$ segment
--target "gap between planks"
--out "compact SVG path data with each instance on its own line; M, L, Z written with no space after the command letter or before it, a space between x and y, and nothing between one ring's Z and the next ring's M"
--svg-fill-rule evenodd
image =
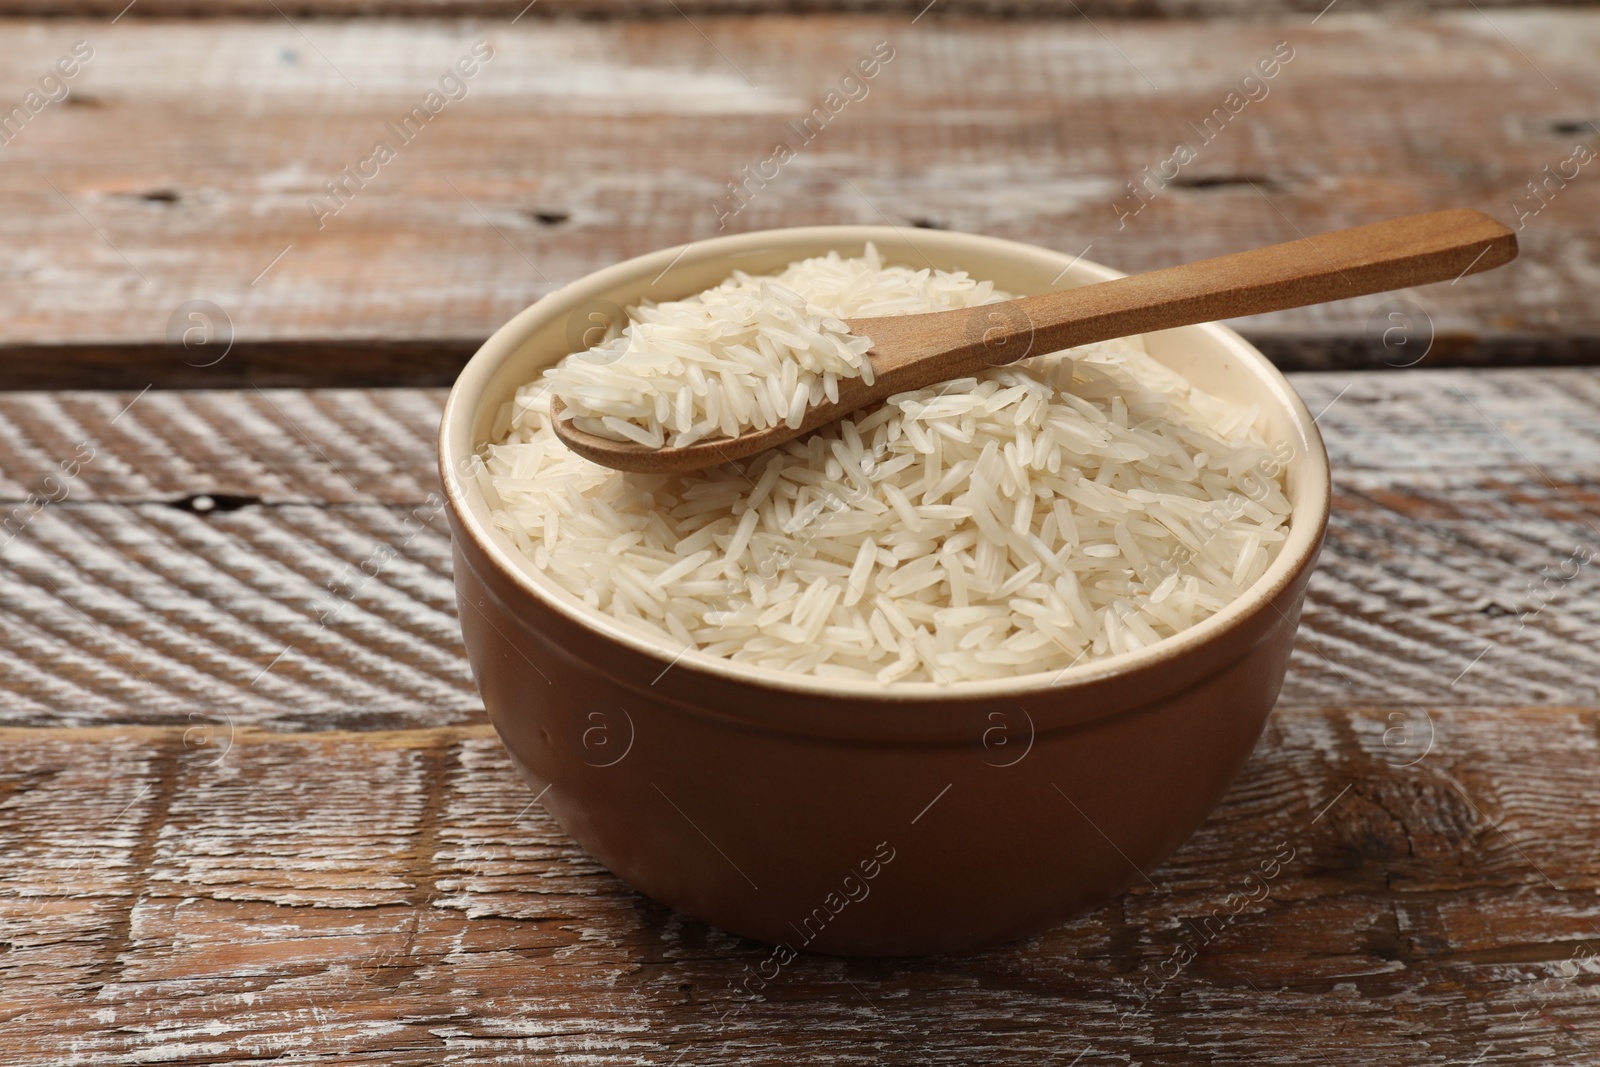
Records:
M0 392L84 390L120 391L146 388L197 390L264 388L422 388L450 386L487 336L414 339L287 339L234 343L223 362L199 366L185 358L193 354L176 344L0 344ZM1459 335L1437 337L1420 369L1502 368L1535 369L1600 366L1600 335L1572 333L1543 336ZM1315 334L1266 332L1235 322L1243 336L1284 372L1397 370L1402 353L1384 347L1373 332Z

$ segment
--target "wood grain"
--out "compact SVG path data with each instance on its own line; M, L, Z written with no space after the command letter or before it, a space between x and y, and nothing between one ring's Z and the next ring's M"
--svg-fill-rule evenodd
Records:
M0 445L11 457L0 480L4 512L22 524L0 553L1 722L33 726L118 723L257 724L277 729L397 728L481 722L482 710L459 645L447 537L436 489L433 447L442 393L416 390L330 391L178 392L116 393L0 395ZM1321 421L1336 475L1330 538L1312 584L1282 707L1599 704L1600 577L1577 553L1599 554L1600 375L1568 371L1299 374L1293 380ZM95 453L71 481L45 481L87 441ZM49 497L51 483L65 487L65 498L39 506L27 499Z
M327 1063L711 1063L1447 1064L1592 1063L1600 1014L1600 866L1591 842L1600 721L1594 709L1431 709L1438 743L1420 760L1385 743L1394 725L1378 710L1280 710L1229 797L1192 841L1119 901L1042 937L962 959L879 961L800 956L757 998L736 985L767 949L687 920L629 891L573 845L531 797L486 727L279 735L241 728L209 749L179 727L0 731L0 924L5 1063L143 1063L243 1064L277 1057ZM1284 860L1265 898L1229 916L1230 893L1267 857Z
M1305 15L1234 22L944 19L875 15L671 18L620 22L382 22L15 20L0 35L0 100L17 99L79 38L96 48L65 102L47 106L7 145L0 175L0 240L17 250L0 278L0 386L140 388L147 384L443 383L491 329L555 286L626 257L714 235L721 232L828 222L947 227L1028 241L1137 272L1404 213L1450 207L1475 207L1517 225L1524 257L1494 276L1406 292L1434 339L1428 363L1592 362L1600 350L1600 314L1590 296L1600 249L1600 186L1584 167L1541 202L1526 188L1595 137L1588 104L1600 93L1600 13L1584 10L1465 10L1374 21L1335 9L1314 24ZM1377 366L1400 361L1381 341L1391 324L1382 297L1246 320L1242 326L1285 366ZM496 50L468 87L332 216L314 217L307 203L343 170L370 158L374 143L480 38ZM756 167L880 40L895 56L771 181L746 187L748 205L732 215L727 183ZM1138 200L1129 184L1154 171L1281 41L1295 54L1170 183ZM213 327L238 342L227 358L167 341L191 325L178 308L195 299L216 304Z
M635 19L729 14L901 13L938 19L952 14L1066 19L1171 18L1242 18L1296 14L1315 16L1326 6L1326 0L1017 0L940 0L935 7L924 0L541 0L535 5L522 0L140 0L132 7L120 0L0 0L0 16L114 17L126 10L125 19L207 18L309 18L398 17L443 18L473 17L542 19L556 17ZM1340 9L1345 12L1411 13L1417 11L1471 9L1466 0L1341 0ZM1592 0L1494 0L1489 9L1528 7L1582 7Z

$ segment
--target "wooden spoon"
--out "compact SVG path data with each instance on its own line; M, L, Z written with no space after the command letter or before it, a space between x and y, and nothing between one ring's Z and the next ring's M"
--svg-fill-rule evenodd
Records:
M838 381L838 400L810 408L797 428L784 424L676 448L615 441L576 430L557 396L550 405L556 435L574 451L594 462L626 472L663 473L703 469L766 450L898 393L919 389L1026 358L1104 340L1226 318L1268 312L1451 279L1499 267L1518 254L1515 233L1478 211L1459 209L1408 216L1119 279L965 309L923 314L845 320L852 333L870 339L874 384L851 378Z

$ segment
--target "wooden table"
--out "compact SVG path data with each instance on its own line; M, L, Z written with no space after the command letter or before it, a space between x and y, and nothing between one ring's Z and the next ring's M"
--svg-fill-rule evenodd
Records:
M1229 0L1020 2L996 20L980 0L909 4L548 1L363 0L186 2L74 0L67 8L0 0L0 112L83 40L94 56L0 151L0 498L8 523L0 553L0 1064L621 1063L1600 1064L1600 578L1588 563L1600 541L1600 160L1537 196L1526 187L1599 139L1600 14L1587 7L1461 5L1374 15L1375 3L1264 3L1246 20ZM1244 775L1194 840L1115 903L1040 938L967 958L887 961L802 957L756 999L736 984L766 951L636 896L570 842L515 777L486 721L462 654L432 459L442 387L487 332L550 288L618 258L715 234L712 201L880 40L896 50L880 77L728 224L734 230L830 221L949 227L1015 237L1135 270L1411 211L1473 205L1522 225L1523 260L1492 276L1242 322L1318 412L1337 473L1332 527L1282 699ZM469 87L320 227L307 204L480 39L495 50ZM1280 41L1295 58L1126 226L1112 205ZM1267 899L1232 913L1229 894L1266 857L1284 861Z

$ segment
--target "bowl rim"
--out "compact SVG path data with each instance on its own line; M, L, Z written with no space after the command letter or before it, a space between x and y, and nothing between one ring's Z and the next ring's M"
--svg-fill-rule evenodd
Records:
M800 674L727 659L692 649L682 649L591 608L538 570L506 536L486 520L490 509L474 479L454 476L461 463L478 453L471 433L483 395L498 369L536 329L607 290L667 274L675 264L781 250L784 245L855 245L868 241L918 246L896 226L832 225L764 230L707 238L633 257L578 278L537 300L495 331L463 367L445 401L438 436L439 473L458 531L468 536L504 579L580 628L668 666L709 674L726 681L814 699L939 704L1065 692L1156 668L1191 654L1268 608L1314 562L1326 530L1331 499L1331 476L1326 450L1314 418L1282 372L1238 333L1215 322L1179 328L1207 332L1254 373L1284 407L1306 446L1288 461L1307 483L1314 512L1302 517L1297 508L1284 544L1268 570L1239 597L1202 622L1146 647L1057 669L997 679L881 682ZM919 231L918 238L958 256L963 252L1053 261L1075 285L1127 276L1111 267L1027 243L975 234L941 230Z

